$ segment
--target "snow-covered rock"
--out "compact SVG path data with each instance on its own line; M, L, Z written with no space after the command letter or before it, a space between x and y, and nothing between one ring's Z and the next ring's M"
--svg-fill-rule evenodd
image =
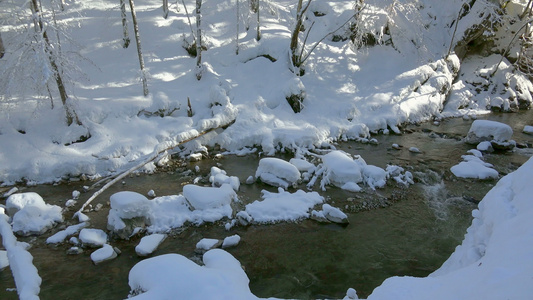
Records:
M245 210L255 223L272 223L284 221L294 221L305 218L308 218L310 209L316 205L324 202L324 198L315 192L306 192L302 190L298 190L294 193L290 193L279 188L278 193L274 193L262 190L262 201L257 200L247 205Z
M79 232L80 230L89 225L85 222L83 222L78 224L69 226L66 229L59 231L53 235L48 238L47 237L46 243L51 244L60 243L64 241L68 236L73 235Z
M495 140L499 142L503 142L508 141L511 139L513 132L512 128L509 125L499 122L487 120L475 120L472 124L466 137L465 142L471 144L477 144L483 141L488 141Z
M279 187L286 189L291 186L297 183L301 176L300 172L296 166L288 162L281 159L268 157L270 158L262 158L256 171L255 177L259 179L263 182L267 184Z
M379 167L372 165L365 165L362 169L362 173L364 180L364 181L369 187L373 189L377 188L381 188L385 186L387 177L387 172L383 169Z
M214 208L224 207L228 207L231 203L237 196L231 185L225 184L219 187L204 187L190 184L183 186L183 195L195 210L206 210Z
M235 234L236 235L229 236L225 238L224 238L223 242L221 246L225 249L226 248L233 247L239 244L241 238L239 235Z
M184 295L189 300L221 299L244 300L254 300L259 298L252 294L248 286L249 280L240 263L232 255L221 249L213 249L203 255L204 266L200 266L180 254L167 254L146 259L139 262L129 272L129 284L132 294L131 300L166 299L176 299L176 295Z
M349 224L348 216L339 209L328 204L323 204L321 211L313 210L311 213L311 219L321 222L325 222L327 223L331 222L341 224Z
M149 235L143 237L139 243L135 248L137 255L142 256L146 256L152 254L166 238L166 234L159 234L158 233Z
M499 175L498 171L494 170L492 164L482 161L481 158L473 155L462 155L463 161L458 164L451 167L450 169L453 174L458 177L466 178L483 179L496 179Z
M21 235L42 234L52 227L56 224L63 221L62 210L59 206L47 204L39 194L32 192L25 193L13 194L6 199L6 207L7 211L12 217L12 226L14 232Z
M98 249L91 253L90 257L94 264L98 264L103 262L106 261L111 260L117 257L117 254L112 246L108 244L103 244L101 248Z
M107 243L108 239L107 235L103 230L91 228L82 228L79 234L79 239L83 244L84 245L91 247L100 247Z
M526 125L525 127L524 125L523 132L527 134L533 135L533 126Z
M109 230L122 239L128 239L137 227L144 227L150 224L149 218L151 213L151 201L142 194L130 191L121 191L110 196L110 203L111 207L108 214L107 229Z
M229 184L236 191L238 191L240 186L240 182L238 177L234 176L228 176L226 172L226 171L223 170L217 167L212 167L210 173L209 181L211 182L213 187L219 187L223 185L224 184Z
M331 184L340 187L344 186L348 182L358 183L363 181L362 170L362 164L355 161L344 152L335 150L323 156L322 160L324 171L323 177L321 182L321 186L324 190L326 185Z
M202 254L212 249L219 248L223 245L223 241L216 239L207 238L203 238L196 244L196 248L195 251Z

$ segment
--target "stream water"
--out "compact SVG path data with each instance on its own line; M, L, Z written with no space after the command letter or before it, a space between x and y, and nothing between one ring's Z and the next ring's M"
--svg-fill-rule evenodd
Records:
M405 135L377 135L379 145L346 142L335 145L339 149L362 156L367 163L384 168L388 164L400 165L414 174L416 183L408 188L401 187L391 181L385 188L354 193L331 187L325 193L315 188L332 205L340 208L349 215L350 224L346 226L332 224L324 225L311 220L297 222L232 228L229 232L224 229L223 222L175 230L154 254L178 253L195 260L201 259L194 252L196 243L202 238L222 238L235 234L242 236L239 245L227 250L241 262L249 277L251 292L260 297L272 297L305 299L342 298L349 287L355 288L360 297L365 297L387 277L399 275L426 276L439 267L460 243L471 221L471 212L486 193L498 181L492 180L485 181L457 179L449 171L472 146L461 142L472 122L459 119L449 119L436 126L431 123L407 126ZM110 243L121 250L122 254L114 260L94 266L89 256L93 249L86 249L81 255L67 255L66 251L70 246L66 244L51 246L44 243L45 239L60 228L56 228L43 236L18 238L32 244L30 251L42 279L40 299L125 299L129 293L128 272L134 264L141 260L133 251L140 238L133 238L128 241L114 240ZM106 228L109 195L119 191L128 190L146 194L151 188L160 196L180 193L183 185L191 182L197 175L187 171L199 167L203 176L207 175L211 166L217 165L242 181L255 173L259 160L256 154L241 157L227 156L183 164L172 171L131 177L105 191L92 204L103 203L102 211L89 213L92 228ZM533 137L520 133L525 125L533 125L533 111L513 114L492 114L480 117L507 123L513 127L515 140L529 145L529 149L518 149L512 152L488 154L484 157L503 175L515 170L533 154L531 143ZM49 203L63 206L74 190L82 191L87 182L71 182L67 184L20 187L21 191L36 191ZM10 269L0 270L0 299L18 299ZM238 195L245 204L258 199L262 189L277 190L260 183L250 185L242 184ZM66 225L73 224L72 211L65 214ZM408 147L417 147L422 153L415 154L408 151ZM80 197L80 204L92 194L86 193ZM390 146L394 143L404 146L400 151Z

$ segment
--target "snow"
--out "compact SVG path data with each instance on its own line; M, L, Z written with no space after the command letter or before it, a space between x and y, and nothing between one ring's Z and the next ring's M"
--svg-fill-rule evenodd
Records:
M311 29L304 52L309 53L304 76L296 76L289 68L288 44L294 21L294 1L268 1L263 4L271 11L261 15L262 40L258 41L241 27L239 55L235 55L235 32L223 26L235 17L233 1L205 1L202 11L207 50L203 54L203 78L197 81L195 61L179 45L190 38L188 22L183 11L171 13L166 21L160 17L160 2L136 0L149 80L150 95L143 97L139 86L137 54L133 45L124 50L120 44L121 24L113 19L121 13L114 0L70 1L65 12L57 12L62 24L72 25L67 30L81 50L65 42L60 49L85 58L67 57L79 65L70 69L84 72L66 82L70 99L83 125L66 126L63 108L51 84L38 95L33 91L12 92L36 84L42 74L26 75L21 68L16 68L15 77L6 76L5 69L17 60L21 51L14 51L21 26L32 22L9 17L0 27L7 51L0 67L1 85L10 84L0 95L0 185L49 183L80 178L95 179L125 170L158 152L195 137L207 129L234 122L224 130L216 130L172 150L182 157L203 157L215 145L232 154L257 153L262 156L310 150L334 149L335 142L342 140L375 141L372 136L379 132L401 133L401 125L451 117L464 117L469 120L493 110L511 111L531 107L533 85L515 66L498 54L485 57L447 54L451 41L457 42L486 17L495 18L491 3L477 0L460 22L455 21L464 1L424 0L420 2L367 0L356 27L358 36L374 36L376 46L333 41L329 36L320 43L315 44L353 14L353 1L313 1L310 11L327 14L319 18L309 14L304 27ZM510 252L528 249L530 236L517 231L532 228L525 220L529 210L518 205L512 207L515 217L486 231L495 241L483 240L487 252L480 267L466 266L448 274L421 279L408 279L395 287L396 278L390 280L375 293L398 293L398 298L426 299L436 295L451 298L496 298L501 295L532 294L524 270L531 269L529 258L520 253L510 256L502 250L508 246ZM198 224L231 218L238 180L215 169L210 187L186 186L182 194L151 199L131 192L111 198L110 222L116 228L122 227L121 218L144 217L151 233L162 232L189 223ZM333 150L328 154L315 156L323 162L315 167L301 159L289 162L271 157L263 158L255 174L257 180L287 189L300 180L309 180L309 188L322 176L321 188L332 185L354 192L361 190L360 183L376 189L384 184L383 171L343 152ZM222 284L224 269L194 266L184 258L169 258L169 265L186 265L185 270L169 270L168 274L180 274L171 284L158 271L135 273L134 287L148 291L146 298L155 293L175 295L174 284L181 285L200 299L212 296L205 288L205 276L214 278L213 285L230 298L252 298L240 267L234 270L242 285ZM264 192L261 200L247 205L245 211L236 212L242 221L265 223L296 220L309 217L309 211L325 201L318 194L299 190L293 193L279 189L278 193ZM7 207L15 231L45 230L62 220L60 209L45 203L40 196L26 193L18 194L12 188L5 196L15 196ZM475 152L451 169L455 176L473 178L498 178L498 174ZM474 120L471 134L489 140L508 141L513 133L505 124ZM501 54L510 42L509 32L516 31L523 22L515 19L495 33L494 51ZM412 174L399 166L386 166L385 175L401 184L414 184ZM304 94L303 110L294 114L284 98L291 94ZM519 14L527 3L515 0L510 3L504 21ZM167 153L159 161L145 165L139 172L153 172L171 155ZM28 275L30 298L38 293L37 276ZM495 213L487 207L475 221L482 224ZM518 197L518 187L509 188L500 198ZM527 188L531 173L522 169L520 182ZM476 142L478 151L490 151L490 142ZM433 287L411 288L413 282L433 282ZM499 182L519 181L512 173ZM29 68L39 66L34 60L23 60ZM514 233L505 238L498 232L504 229ZM192 116L188 115L187 99L191 102ZM226 257L221 260L234 265L234 259ZM78 213L80 223L89 219ZM521 227L507 228L514 221ZM166 259L161 259L161 267L166 268ZM350 34L342 28L336 34ZM516 58L516 46L509 56ZM515 260L523 259L524 265L517 265ZM80 194L72 192L74 201ZM188 271L193 272L190 284Z
M27 244L25 243L18 242L12 231L11 227L8 222L8 216L0 212L0 234L2 238L2 243L6 250L11 272L13 275L17 289L19 299L24 300L35 300L40 298L38 297L42 280L38 273L38 271L32 262L34 257L27 251Z
M0 250L0 270L1 270L9 266L9 262L7 254L7 251L3 250Z
M533 134L533 126L526 125L525 127L524 125L523 131L524 133L529 134Z
M13 194L6 201L6 207L8 214L12 215L12 223L13 229L16 233L24 235L37 234L41 234L54 226L55 224L63 221L63 219L61 207L54 205L50 205L44 202L43 198L39 194L33 192Z
M50 244L54 244L63 242L68 236L73 235L77 233L83 228L88 226L88 223L84 222L78 224L69 226L66 229L59 231L53 235L47 238L46 243Z
M215 247L216 247L217 244L220 245L220 240L216 239L206 238L202 238L196 245L196 249L203 250L209 250Z
M439 269L426 278L402 277L390 277L369 296L369 300L377 299L381 300L392 299L398 300L411 299L524 299L533 294L533 278L529 275L533 265L533 258L529 251L533 245L533 231L531 215L533 208L531 197L533 187L530 182L533 171L533 159L530 159L516 171L505 176L490 190L480 203L478 209L473 211L474 218L462 243Z
M176 295L192 300L215 299L221 299L250 300L258 298L251 293L248 286L249 280L241 265L231 254L219 249L213 249L203 255L204 266L200 266L180 254L168 254L146 259L138 263L129 272L129 285L134 296L128 299L140 300L145 299L175 299Z
M146 256L152 254L166 238L167 236L164 234L156 234L158 233L149 235L143 237L139 243L135 248L136 253L140 256Z
M79 240L84 244L94 247L102 246L107 243L108 239L107 235L103 230L91 228L82 228L79 234Z
M297 167L289 162L283 160L278 158L264 158L260 160L259 165L254 176L259 179L263 182L274 186L281 187L285 189L293 185L300 179L301 175Z
M453 174L458 177L466 178L485 179L497 179L499 175L498 171L494 170L492 164L484 162L479 156L471 155L462 155L463 161L458 164L451 167L450 169ZM477 153L475 154L481 155L481 153Z
M236 235L229 236L223 239L222 248L226 248L233 247L239 244L241 238L239 235L235 234Z
M301 190L291 193L279 188L278 192L274 193L263 190L261 196L262 200L257 200L252 203L246 205L245 212L252 218L255 223L272 223L284 221L296 221L304 218L308 218L310 209L316 205L324 202L324 198L316 192L306 192Z
M513 132L512 128L509 125L499 122L487 120L475 120L472 124L467 135L466 140L467 143L475 144L479 143L483 141L488 141L495 140L499 142L503 142L508 141L511 139Z
M360 183L363 179L361 165L355 161L345 153L341 151L332 151L322 157L324 171L324 175L321 183L322 189L328 184L332 184L341 187L349 182L354 183Z
M219 187L223 185L223 184L227 184L231 185L234 190L237 191L239 190L240 184L239 178L235 176L227 176L225 171L217 167L212 167L211 169L209 181L212 183L213 187Z
M90 257L94 264L98 264L107 260L114 259L117 255L113 247L108 244L103 244L101 248L98 249L91 253Z
M183 195L195 210L205 210L224 207L229 209L231 211L230 203L237 197L235 192L232 187L228 184L224 184L218 188L214 187L203 187L195 185L188 184L183 187Z

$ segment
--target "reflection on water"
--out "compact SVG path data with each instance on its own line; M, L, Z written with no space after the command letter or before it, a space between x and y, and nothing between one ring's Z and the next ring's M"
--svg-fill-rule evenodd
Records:
M293 223L232 228L228 233L221 224L193 227L173 232L155 254L178 253L198 260L194 252L195 244L202 238L221 238L238 233L242 240L237 247L228 249L243 265L250 279L251 290L256 296L305 299L324 298L342 298L349 287L355 288L360 297L365 297L387 277L399 275L426 276L439 267L461 241L471 221L471 211L495 182L456 179L449 170L471 148L456 137L465 135L471 123L461 120L448 120L438 127L427 124L420 126L409 126L413 133L402 135L378 135L379 145L366 145L349 141L335 146L349 153L361 155L367 163L385 168L387 164L400 165L414 174L417 183L407 189L391 183L383 189L352 193L332 187L325 192L318 191L333 205L348 213L350 222L349 226L325 225L309 220ZM117 259L95 266L90 259L91 248L80 255L70 256L64 254L69 245L48 246L43 242L51 233L39 238L19 238L35 245L30 249L42 280L40 299L122 299L128 296L127 276L131 267L141 259L136 256L134 248L140 239L136 238L129 241L111 241L123 252ZM230 175L239 177L242 182L255 173L259 159L254 156L237 157L229 156L216 160L206 160L188 164L187 169L199 168L199 174L183 173L183 168L173 172L131 177L112 187L97 198L92 205L103 203L103 211L90 213L92 227L105 229L109 196L117 191L130 190L145 194L152 188L160 196L180 193L182 185L192 182L196 176L206 176L211 166L217 165ZM47 202L64 206L65 201L70 198L73 190L82 190L83 182L74 182L67 185L26 187L25 191L37 191ZM529 156L516 154L489 154L485 157L502 175L511 172L526 160ZM238 195L245 204L258 199L262 189L278 190L258 183L251 185L242 184ZM8 268L0 271L0 299L17 299L16 292L5 290L15 286ZM530 137L519 132L530 118L514 118L515 141L526 141ZM408 147L418 147L423 153L417 154L408 151ZM66 222L75 223L70 212L65 215ZM391 148L393 142L403 146L401 150ZM92 194L87 193L82 195L80 204ZM501 115L490 115L498 120Z

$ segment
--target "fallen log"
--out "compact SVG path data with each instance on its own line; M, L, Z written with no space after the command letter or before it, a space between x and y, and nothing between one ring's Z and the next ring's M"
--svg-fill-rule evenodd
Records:
M160 149L160 145L156 146L154 150L148 157L140 163L134 166L127 170L112 176L112 177L116 177L107 183L90 197L74 215L73 217L79 217L80 215L91 202L103 192L107 189L114 184L127 176L136 170L151 162L155 160L159 157L164 153L177 147L181 145L191 141L204 135L218 129L224 129L235 123L235 118L228 123L217 127L207 129L189 138L176 143L172 143L172 145ZM100 180L97 184L101 182ZM95 186L93 185L91 188Z

